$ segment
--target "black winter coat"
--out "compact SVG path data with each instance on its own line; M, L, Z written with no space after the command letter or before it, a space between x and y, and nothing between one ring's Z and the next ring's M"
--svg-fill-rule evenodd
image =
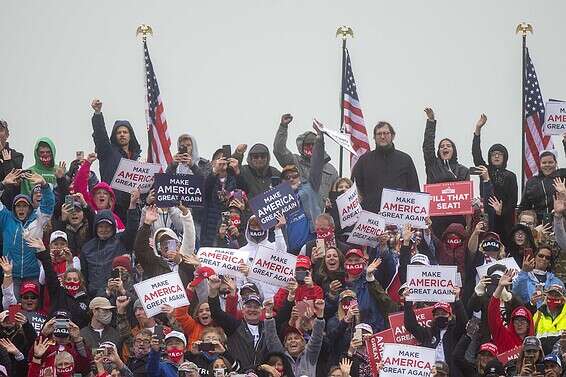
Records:
M468 168L458 163L457 158L457 150L455 144L449 139L443 139L451 142L453 149L453 154L451 160L441 160L438 150L435 152L435 144L436 120L428 120L426 124L422 149L423 151L428 184L457 181L465 181L470 179Z
M4 161L0 162L0 182L4 180L5 176L13 169L21 169L24 157L22 153L18 152L14 149L9 147L9 143L7 141L3 149L0 149L0 161L2 156L1 152L5 149L11 152L11 160ZM0 199L4 204L7 208L11 208L13 199L16 195L20 193L19 186L7 185L3 194Z
M553 186L554 177L566 178L566 169L559 169L549 176L545 176L540 172L527 180L519 208L519 211L531 209L536 211L538 222L542 221L545 216L549 216L553 209L554 203L554 198L555 190Z
M496 216L492 229L502 237L507 237L514 223L515 208L518 200L518 187L516 174L506 169L508 158L508 152L505 146L501 144L495 144L490 147L488 153L488 163L483 159L480 142L480 135L474 135L472 146L472 154L475 167L482 165L488 167L489 176L493 186L495 196L502 201L503 206L501 216ZM491 164L490 154L495 151L503 152L503 164L498 167Z
M78 296L74 297L68 294L67 290L61 285L57 276L53 268L49 251L45 250L36 254L36 257L40 260L45 272L46 285L48 290L51 304L51 312L62 310L68 311L71 315L71 319L80 329L86 326L90 323L89 309L88 307L90 300L86 293L79 294Z
M458 341L465 333L465 329L468 319L463 305L461 301L457 301L452 304L453 313L456 319L449 321L443 338L442 338L445 360L448 365L451 372L449 377L461 377L454 367L453 352ZM413 308L412 302L406 302L404 308L404 316L406 329L417 339L421 346L435 349L440 341L440 330L433 321L432 327L428 328L420 325L417 321Z
M395 149L394 145L387 147L378 147L376 150L368 152L361 156L355 165L351 177L356 183L358 191L361 195L361 204L364 209L376 213L379 211L380 207L382 191L385 188L415 192L420 192L420 187L418 177L412 158L407 154Z

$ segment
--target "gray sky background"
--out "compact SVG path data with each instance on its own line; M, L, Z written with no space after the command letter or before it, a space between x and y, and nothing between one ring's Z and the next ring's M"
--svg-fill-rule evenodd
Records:
M3 0L0 15L0 115L10 123L10 144L26 154L25 165L30 165L34 140L41 136L51 136L57 147L57 159L72 160L75 150L93 151L90 100L98 96L104 103L103 111L109 128L117 118L130 120L146 153L142 49L134 31L142 21L155 28L149 46L160 86L175 152L177 135L186 132L196 135L201 155L207 158L223 144L264 142L271 148L281 113L291 112L295 118L290 129L290 149L295 150L295 136L311 127L313 116L329 127L338 129L341 50L334 32L343 23L354 28L355 39L348 41L356 80L369 134L378 120L388 120L397 128L396 146L412 155L423 183L425 179L421 147L425 121L424 107L433 106L438 118L437 140L450 136L457 144L460 162L470 167L472 132L480 113L485 112L489 119L484 131L484 153L492 143L501 142L510 150L510 168L520 173L521 40L514 32L519 21L532 22L536 33L528 41L544 98L566 98L566 82L563 46L566 1L501 0L497 1L325 1L321 0L251 1L99 1L53 0L31 1ZM338 147L329 140L326 146L337 168ZM558 143L562 165L564 161L562 147Z

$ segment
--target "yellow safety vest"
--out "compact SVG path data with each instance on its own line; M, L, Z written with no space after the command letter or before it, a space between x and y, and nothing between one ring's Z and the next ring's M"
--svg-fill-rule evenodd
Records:
M535 326L536 336L540 338L552 336L560 336L561 331L566 330L566 304L564 304L561 313L553 320L551 316L542 312L539 309L534 315L533 319Z

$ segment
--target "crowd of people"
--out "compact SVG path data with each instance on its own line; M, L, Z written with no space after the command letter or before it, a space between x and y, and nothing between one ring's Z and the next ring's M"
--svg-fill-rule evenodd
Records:
M204 206L157 208L155 190L142 194L136 189L129 193L112 189L111 182L121 159L138 160L143 152L129 121L119 120L107 128L100 100L92 100L93 153L80 153L69 163L56 159L56 146L49 137L39 137L33 151L16 152L7 121L0 121L0 203L2 306L0 317L0 376L39 377L103 376L195 377L199 376L320 377L364 377L375 376L364 340L390 327L389 314L403 313L405 327L420 346L435 349L436 359L430 375L438 377L562 376L566 357L566 255L566 170L558 168L556 150L542 151L538 173L527 181L520 198L516 173L507 169L508 151L503 144L492 144L484 160L480 134L488 119L482 114L475 127L470 149L460 147L460 153L472 153L475 168L460 165L456 145L448 137L435 144L437 119L432 108L425 109L426 122L422 150L427 184L469 180L471 175L479 176L480 196L473 200L473 214L430 217L427 229L388 225L379 237L377 248L347 243L352 227L342 227L336 199L355 183L363 210L379 213L383 188L421 193L422 187L411 155L395 148L396 131L391 123L381 121L373 128L374 149L359 157L350 177L340 177L325 150L325 136L316 125L296 138L296 149L288 143L289 128L294 126L292 114L284 114L274 133L274 146L237 144L231 154L221 147L208 159L199 155L195 136L181 134L166 173L198 175L204 178ZM203 265L196 254L202 246L256 251L264 245L296 256L295 275L282 288L249 277L250 265L243 260L237 267L244 279L217 274L213 268ZM462 284L453 287L454 302L413 302L408 300L407 265L457 266ZM148 316L133 284L171 272L178 272L191 305L179 308L163 304L158 315ZM301 209L292 219L279 213L275 227L265 231L250 207L250 200L285 181L289 184ZM414 310L432 306L432 320L426 325L417 319ZM510 257L516 261L518 270L492 262ZM504 364L497 356L513 351L517 354ZM491 263L486 275L479 276L476 268ZM98 160L99 174L90 168Z

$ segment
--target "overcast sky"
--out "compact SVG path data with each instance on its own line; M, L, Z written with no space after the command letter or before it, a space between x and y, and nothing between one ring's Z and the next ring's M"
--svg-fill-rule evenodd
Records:
M11 145L26 154L25 166L32 164L32 145L39 136L51 136L57 147L57 159L71 160L77 150L93 151L90 100L98 96L104 103L103 110L109 128L117 118L131 120L145 153L147 149L145 128L142 47L134 32L139 23L151 24L155 34L148 42L160 87L175 152L177 135L188 132L196 136L201 154L207 158L223 144L264 142L270 149L281 114L291 112L295 118L290 129L290 149L295 150L295 136L311 127L313 116L332 128L338 129L341 51L335 32L339 24L351 25L356 37L348 42L357 86L369 134L378 120L387 120L397 128L396 146L411 154L424 183L424 164L421 149L425 120L424 107L433 107L438 119L437 141L446 136L456 141L460 163L471 166L471 144L474 125L482 111L489 117L484 134L484 153L492 143L501 142L510 150L510 168L520 173L521 79L521 42L514 29L521 20L532 22L535 32L528 41L544 98L566 98L563 16L566 12L566 1L501 0L497 1L332 1L328 0L152 1L3 0L0 16L0 116L10 122ZM327 149L338 168L338 147L327 140Z

